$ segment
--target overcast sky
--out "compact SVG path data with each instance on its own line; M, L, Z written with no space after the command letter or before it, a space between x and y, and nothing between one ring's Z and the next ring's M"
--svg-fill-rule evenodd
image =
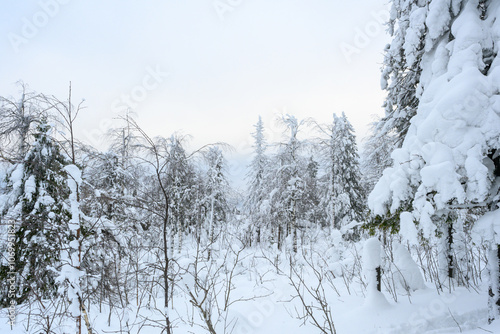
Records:
M229 143L243 154L249 151L249 135L259 115L263 118L270 140L277 139L278 129L274 121L277 114L290 113L300 118L313 117L319 122L332 122L332 113L344 111L354 126L358 137L364 137L371 114L382 114L383 93L380 89L380 70L384 46L389 40L382 22L387 19L387 0L162 0L151 1L111 0L57 0L23 1L7 0L0 3L0 95L16 95L18 90L17 81L22 80L34 91L55 95L62 99L67 96L68 82L72 80L74 100L85 98L87 109L78 118L77 135L82 140L105 149L105 143L98 141L99 136L111 126L119 112L129 108L135 113L138 121L150 134L167 136L177 131L194 136L191 143L193 147L211 142L222 141Z

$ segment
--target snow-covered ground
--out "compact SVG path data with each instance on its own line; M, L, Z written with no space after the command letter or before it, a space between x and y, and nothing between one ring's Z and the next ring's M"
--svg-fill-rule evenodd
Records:
M392 282L388 271L383 273L382 295L368 288L371 268L378 261L373 255L378 244L373 238L368 243L364 240L356 244L345 243L337 238L323 237L302 243L302 254L280 251L270 246L244 247L237 239L218 242L211 251L213 258L207 261L201 251L197 253L194 242L186 242L182 251L174 256L179 272L174 278L176 283L172 305L169 309L175 333L191 333L200 334L208 332L199 311L190 301L189 291L211 312L211 320L217 333L250 334L292 333L301 334L322 332L312 323L312 318L303 319L304 309L294 285L298 290L319 324L323 325L325 318L318 301L312 297L315 290L327 302L325 310L330 312L337 333L500 333L500 323L487 324L487 279L477 288L456 287L447 291L437 291L433 283L425 282L425 286L419 285L418 279L407 277L409 286L421 288L408 294L398 282L397 275ZM110 310L109 306L93 304L89 311L89 319L95 333L162 333L165 318L162 314L164 301L161 289L156 286L151 297L145 291L139 308L135 297L130 297L130 305L125 309L115 307ZM39 326L40 318L33 313L28 321L25 306L18 306L17 324L11 330L7 323L7 310L1 310L0 333L26 333L26 326L30 326L30 333L43 332ZM54 333L74 333L74 321L68 319L67 326L54 326ZM196 289L197 284L210 288L205 300L202 289ZM160 276L151 278L161 283ZM197 259L197 272L193 267Z

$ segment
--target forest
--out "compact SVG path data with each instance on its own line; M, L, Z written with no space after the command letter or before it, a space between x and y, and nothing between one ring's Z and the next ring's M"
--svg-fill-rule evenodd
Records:
M369 135L359 139L344 111L332 111L331 124L321 124L312 118L300 119L291 114L276 115L276 123L283 132L272 141L261 117L254 121L252 162L246 167L245 189L234 188L228 174L227 153L235 149L220 141L192 149L189 136L178 133L157 136L147 132L132 112L121 113L105 136L107 148L93 147L75 135L81 115L87 110L86 101L74 101L71 82L66 96L45 95L20 81L18 96L0 96L0 329L6 333L243 333L500 333L500 72L498 49L500 41L500 2L482 0L422 1L393 1L388 28L392 41L385 49L381 85L386 94L384 115L371 123Z

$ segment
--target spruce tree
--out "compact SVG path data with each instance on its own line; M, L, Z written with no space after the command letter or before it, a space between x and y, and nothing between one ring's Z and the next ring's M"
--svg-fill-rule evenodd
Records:
M255 126L255 131L252 135L255 141L254 146L254 157L250 165L250 169L247 176L248 182L248 195L244 204L244 208L250 220L251 226L250 230L255 232L256 243L260 243L262 230L264 228L265 216L263 205L267 196L266 189L267 189L265 179L269 168L268 163L268 158L265 153L267 145L264 136L264 128L261 116Z
M372 122L369 135L364 141L361 152L360 167L362 175L362 184L366 194L369 194L373 189L375 185L382 176L383 171L387 168L392 166L393 160L392 162L391 154L396 147L394 145L394 133L388 133L384 134L377 132L377 126L378 122Z
M426 57L443 38L450 39L454 38L449 35L449 25L460 10L462 1L422 1L418 0L402 1L392 0L391 17L388 27L388 32L393 38L391 43L386 46L381 84L382 88L387 91L387 97L384 104L385 110L385 115L378 124L377 135L383 135L394 132L396 136L391 136L396 146L400 147L408 131L411 119L416 113L421 96L426 87L420 84L422 73L423 63Z
M498 104L499 82L493 78L498 77L500 68L497 64L496 46L500 41L498 35L498 3L491 1L433 1L427 2L393 2L394 12L405 28L405 33L395 38L391 48L394 59L399 55L407 58L417 46L420 51L419 76L415 80L399 82L401 93L415 91L418 98L412 112L406 115L400 128L408 128L399 148L393 152L394 165L386 170L369 197L369 208L383 220L391 220L402 233L418 233L418 237L427 244L433 240L442 246L440 252L449 261L442 261L445 266L441 271L447 273L450 280L454 279L453 260L453 235L459 210L493 211L498 208L499 180L497 173L499 162L497 153L500 147ZM499 317L500 292L493 288L490 294L490 320ZM498 240L492 240L491 263L498 263ZM499 286L498 269L492 271L493 286ZM411 67L403 66L402 70L408 71ZM408 40L412 35L421 37ZM434 240L437 235L442 240ZM405 41L400 40L404 34ZM407 228L414 223L415 227Z
M9 177L9 186L11 198L10 205L6 206L2 213L3 219L14 220L16 225L15 242L15 271L17 275L17 291L16 300L18 304L33 298L39 299L55 297L57 293L56 279L59 275L58 271L60 264L61 248L68 245L74 236L67 233L68 223L71 219L71 209L68 205L68 200L70 193L67 183L67 173L64 168L68 163L67 159L60 153L59 148L51 137L51 128L47 123L43 122L38 126L33 145L25 157L23 162L16 167ZM1 275L3 286L5 281L8 267L2 266ZM6 304L5 285L2 290L1 303Z
M205 211L205 219L208 230L208 240L209 244L215 243L216 233L223 223L226 223L229 213L228 198L229 188L229 184L226 177L226 162L220 147L210 147L205 157L208 169L205 175L205 183L204 181L205 190L203 204ZM210 257L210 252L208 256Z
M292 115L284 115L281 120L289 132L288 140L281 144L278 152L273 159L273 169L269 174L268 186L270 186L269 201L271 209L270 213L274 222L277 233L276 238L279 250L281 248L283 240L292 234L292 248L295 253L297 251L298 231L299 219L303 218L303 214L300 210L304 195L305 187L303 177L303 173L305 169L305 163L303 158L300 153L303 143L297 136L300 128L305 122L299 121Z
M327 215L329 224L332 228L339 229L353 221L362 222L366 210L364 203L365 194L361 185L361 176L359 166L359 159L354 131L354 129L343 112L341 117L334 115L334 120L330 134L330 138L326 141L327 163L327 169L325 177L325 186L326 192L322 200L323 206L327 208Z
M182 238L185 232L195 224L194 202L195 202L194 186L195 180L195 172L194 168L189 161L185 150L182 144L182 139L178 136L172 136L169 141L169 156L166 174L167 179L166 184L170 200L170 213L169 217L172 230L171 234L172 238L170 245L172 252L174 247L174 236L177 236L178 249L182 244Z
M304 183L304 194L303 199L300 204L299 212L301 212L304 220L313 226L317 226L317 224L324 224L325 220L325 214L324 210L321 206L321 192L320 190L321 186L319 178L319 163L315 160L313 156L310 156L306 166L305 172L303 177Z

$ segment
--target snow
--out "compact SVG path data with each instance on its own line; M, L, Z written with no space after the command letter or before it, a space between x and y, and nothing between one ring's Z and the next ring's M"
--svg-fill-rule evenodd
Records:
M364 269L367 270L367 273L372 271L381 265L381 245L379 240L375 237L366 240L364 245L363 252L363 261Z
M495 1L482 4L477 1L435 0L429 2L419 1L409 2L393 1L392 28L395 29L393 42L387 52L383 77L386 82L390 80L389 92L397 95L388 98L386 111L390 117L383 126L390 129L406 111L398 99L402 93L411 95L414 84L418 84L415 93L418 100L412 108L416 109L400 147L392 153L393 167L387 168L369 196L368 203L372 212L380 216L400 214L399 229L401 238L410 248L394 244L394 264L399 270L397 277L401 285L409 290L416 290L411 299L422 293L427 294L422 274L429 275L421 257L426 246L438 258L435 276L447 277L448 250L457 262L467 263L473 255L465 253L465 244L470 243L466 230L472 223L474 227L472 241L486 252L496 252L491 243L498 242L500 214L496 211L487 213L476 222L483 213L478 211L496 205L499 179L494 173L495 166L489 156L495 150L500 150L500 91L498 46L500 42L500 3ZM411 326L400 326L400 332L447 332L456 326L461 333L472 329L471 322L486 316L487 294L482 294L483 304L464 313L451 309L450 303L430 302L439 305L439 321L434 322L428 317L411 322ZM402 78L397 74L414 72L421 74L412 82L405 82L400 86ZM416 48L423 29L422 21L424 17L426 29L422 54ZM418 253L422 272L409 253L408 249ZM454 241L449 250L447 240L448 227L452 232ZM496 278L497 262L490 270ZM442 330L435 329L438 322ZM392 116L392 107L397 107ZM499 332L497 327L490 332Z
M365 218L360 212L340 216L341 229L322 228L301 217L291 221L280 220L284 214L292 212L295 219L297 195L307 183L307 174L302 172L299 148L302 142L296 138L301 122L288 114L282 119L290 131L290 138L281 151L282 157L266 178L255 175L251 183L256 187L284 176L280 187L261 188L249 205L259 219L242 214L233 221L227 221L216 213L215 204L223 211L226 203L218 203L229 192L223 171L224 159L220 148L211 148L207 153L206 187L212 191L203 194L204 208L211 211L196 223L205 219L216 232L216 241L206 245L206 234L174 236L169 263L165 261L154 217L148 235L140 229L123 233L118 224L129 224L128 219L96 217L94 226L98 238L107 229L118 243L115 271L118 287L130 293L126 301L90 305L88 312L95 332L162 333L166 315L172 320L175 333L207 333L206 322L209 318L218 333L320 333L311 316L323 323L330 315L339 333L500 333L500 320L487 324L488 284L484 278L488 269L498 274L497 262L487 264L483 252L488 251L495 257L494 243L500 243L500 208L485 214L476 222L477 213L455 208L484 203L496 190L493 161L488 157L492 149L500 149L500 59L495 58L488 74L483 73L488 65L484 53L500 44L499 2L489 2L489 16L483 20L479 18L478 1L443 0L423 1L394 1L391 18L398 21L398 30L389 51L404 50L392 59L406 64L391 64L399 72L421 71L421 75L401 91L414 88L418 103L404 142L390 155L394 163L383 172L367 201L375 215L392 214L399 234L391 235L378 231L376 237L369 237L360 229L361 241L348 240L345 235ZM66 233L61 233L60 262L54 265L59 292L68 306L66 318L54 330L57 334L72 332L84 283L98 290L96 278L107 270L90 277L80 270L79 250L95 236L69 242L81 225L83 216L78 198L83 175L77 165L65 166L69 198L63 205L72 212ZM325 178L329 184L320 190L327 223L338 222L336 214L362 200L352 195L358 180L355 138L347 118L334 116L333 134L327 140L328 159ZM38 190L38 205L55 203L42 186L37 189L34 175L23 181L23 165L16 165L11 174L13 193L22 189L28 202ZM446 233L449 226L453 234L457 269L471 269L473 278L465 274L456 279L438 281L448 259L447 238L435 236ZM17 324L10 333L25 333L28 322L32 333L40 332L36 311L27 314L26 305L19 305ZM275 226L296 228L298 251L292 251L293 235L289 235L279 250L272 228L266 231L264 224ZM162 271L165 262L170 264L172 296L165 307ZM259 158L253 164L264 164L266 144L263 140L262 125L260 120L255 136ZM249 245L249 231L255 228L255 220L262 224L262 243ZM96 259L106 259L106 249L98 242L89 249L90 256L95 246ZM387 68L381 85L398 85ZM403 118L415 110L410 107L396 111L396 118ZM111 191L95 189L95 196L113 197ZM0 321L0 332L10 331L6 322ZM1 195L2 208L9 205L9 199ZM285 211L283 197L293 199ZM146 217L129 217L132 225ZM472 241L467 232L473 222ZM43 238L33 237L32 242L44 242ZM148 206L148 196L140 203ZM378 291L378 275L383 281ZM54 311L49 305L44 315ZM2 308L1 319L8 313ZM52 210L47 217L56 218ZM154 204L150 211L159 210Z
M396 266L397 271L396 275L399 282L403 288L413 291L426 288L425 282L418 266L412 258L410 254L405 247L398 243L395 243L394 248L394 263Z
M481 242L483 238L490 242L500 243L500 209L488 212L481 217L474 225L473 232L475 242Z
M415 10L411 13L410 17L410 26L406 32L404 46L405 52L405 56L407 60L408 65L411 66L416 62L417 58L416 53L419 46L421 42L420 39L424 34L426 29L424 24L425 22L427 11L425 7L423 7Z
M411 296L407 298L404 290L399 291L400 297L396 303L384 287L382 292L370 290L363 294L362 283L350 283L350 292L344 282L347 278L340 275L333 279L338 294L327 284L327 301L338 333L416 333L457 333L459 325L464 333L484 333L479 327L495 332L500 331L500 324L487 325L486 303L487 285L480 286L479 293L459 286L451 293L437 293L435 289L428 289L422 283L420 272L403 245L395 245L394 250L395 262L410 288ZM235 301L241 298L249 300L234 302L227 312L222 312L215 330L223 332L224 319L230 320L235 327L233 333L257 333L261 334L282 333L307 334L319 331L309 322L304 323L296 317L296 312L301 310L301 306L286 276L289 260L282 259L279 263L281 275L277 273L275 265L267 260L273 251L258 247L244 249L237 268L241 273L234 277L232 283L231 300ZM163 315L167 310L175 327L174 333L206 334L206 330L201 327L203 322L198 313L190 304L189 299L178 289L171 304L166 310L161 293L153 297L153 302L148 308L146 296L140 307L132 299L129 305L122 309L115 305L110 311L109 306L93 304L87 312L95 332L114 332L129 326L130 333L157 334L163 330L154 324L164 323ZM333 265L343 267L348 272L356 268L355 252L350 252L340 244L332 244L329 237L323 236L312 244L310 251L316 254L315 261L328 263L330 270ZM361 243L363 247L363 268L371 270L381 263L381 244L375 237ZM179 266L186 269L192 263L196 253L196 245L189 241L176 260ZM5 321L0 321L0 331L16 334L25 332L27 314L20 312L12 332ZM296 268L303 268L303 276L307 285L314 287L317 282L313 273L299 255L296 260ZM64 265L59 279L74 279L80 276L70 265ZM223 287L224 274L217 277L214 270L210 276L199 277L209 280L215 278L214 292ZM75 320L70 319L56 329L56 333L70 332ZM195 281L193 275L182 275L179 283L194 287ZM229 251L216 248L212 249L217 258L213 269L224 263L219 256ZM76 291L69 291L68 297L76 300ZM74 315L79 313L74 303L70 309ZM199 266L210 265L210 262L199 262ZM0 313L2 320L7 309L2 309ZM112 320L108 326L109 313Z
M377 275L376 268L379 268L381 274L381 266L382 262L381 251L381 244L378 238L374 237L365 241L363 248L363 269L368 279L367 295L364 304L365 311L370 311L374 310L379 311L388 308L390 305L382 292L377 290Z
M345 225L340 228L340 232L343 234L345 234L356 227L360 226L364 223L360 222L358 222L354 220L353 221Z
M10 174L10 179L12 183L14 188L18 187L22 181L22 180L24 173L24 164L17 164Z
M415 225L413 215L409 212L402 212L400 215L400 234L403 238L407 242L412 245L417 245L419 244L418 237L418 231Z
M78 166L74 165L68 165L64 167L65 170L70 176L78 185L81 184L82 180L82 175L81 171Z
M370 208L375 214L384 215L388 210L394 214L405 202L412 201L412 216L419 222L418 227L426 238L432 238L436 229L436 221L450 209L450 204L457 205L473 202L482 202L488 197L491 186L492 172L485 158L492 147L500 148L500 137L497 132L500 127L500 115L498 108L498 79L494 77L498 61L493 61L490 76L483 75L483 47L492 45L491 40L500 38L494 13L500 8L496 5L490 8L491 13L489 20L480 20L476 4L472 1L466 2L457 19L450 20L450 5L455 12L458 5L447 0L434 0L429 5L425 23L428 28L427 38L431 40L426 42L427 47L422 58L422 72L419 83L421 94L416 115L412 119L402 147L393 152L394 167L385 170L381 179L370 195L368 202ZM421 16L414 10L409 25L420 26ZM440 38L450 26L454 39Z
M374 289L369 289L362 310L367 313L375 313L379 317L385 317L389 316L390 312L382 312L391 308L391 304L387 300L383 293Z
M35 177L36 176L32 175L26 180L24 189L25 197L28 201L31 201L34 193L35 193L36 189Z
M82 182L80 169L74 165L68 165L63 168L69 173L69 178L67 179L67 183L70 190L70 206L72 217L69 227L72 232L76 234L76 232L80 227L80 219L81 215L77 198L78 187Z
M440 37L446 30L451 19L450 14L450 0L435 0L430 2L429 7L429 11L425 21L425 23L428 29L427 37L431 39L436 39Z

